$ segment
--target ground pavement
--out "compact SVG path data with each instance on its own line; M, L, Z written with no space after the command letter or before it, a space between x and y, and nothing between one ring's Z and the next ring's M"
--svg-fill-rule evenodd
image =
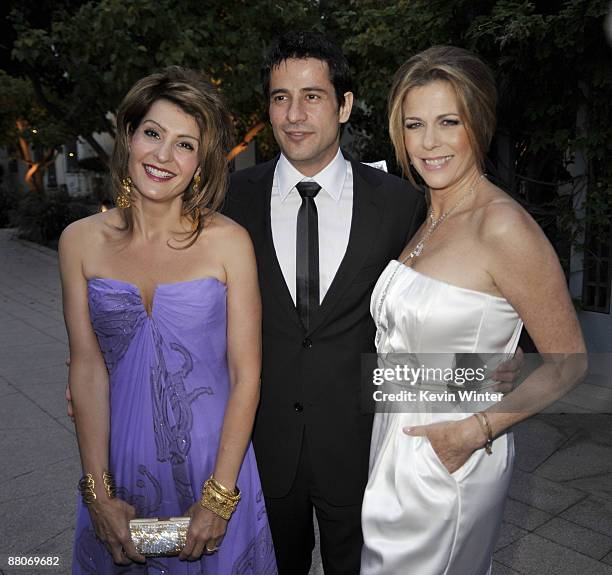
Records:
M67 346L62 317L56 252L18 240L10 230L0 230L0 560L0 573L70 573L71 549L75 516L76 484L81 474L73 425L65 414L65 391ZM581 415L543 415L521 424L515 432L517 459L502 531L495 556L494 575L612 575L612 415L599 414L594 411L612 411L612 389L606 387L605 375L566 398L567 411L583 410ZM6 563L8 555L59 557L61 567L56 570L8 570ZM311 574L323 575L318 553Z

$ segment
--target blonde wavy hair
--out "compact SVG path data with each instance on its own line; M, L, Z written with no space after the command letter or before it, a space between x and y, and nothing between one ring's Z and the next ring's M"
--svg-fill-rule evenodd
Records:
M495 131L496 119L497 92L493 75L489 67L475 54L465 49L452 46L434 46L410 58L397 71L394 77L388 100L389 133L398 163L411 183L416 184L404 142L404 121L402 110L405 97L412 88L424 86L436 81L445 81L451 85L456 95L460 115L462 119L473 151L480 169L484 170L486 154Z

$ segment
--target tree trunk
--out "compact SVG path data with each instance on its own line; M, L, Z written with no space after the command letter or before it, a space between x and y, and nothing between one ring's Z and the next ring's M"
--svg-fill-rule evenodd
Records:
M28 142L21 136L18 137L18 146L21 158L20 159L29 167L25 175L25 182L30 192L44 193L44 188L40 175L36 176L39 165L33 158L32 151ZM16 121L16 125L19 132L24 132L27 127L27 123L23 120L20 119Z
M101 145L97 141L92 134L85 136L81 136L92 148L96 153L101 161L102 161L107 168L110 164L110 157Z

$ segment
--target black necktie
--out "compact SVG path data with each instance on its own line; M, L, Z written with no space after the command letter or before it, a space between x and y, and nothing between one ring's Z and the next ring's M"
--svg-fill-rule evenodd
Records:
M298 212L297 223L296 252L296 306L304 327L308 329L312 316L319 306L319 257L318 234L318 217L316 205L314 199L321 188L315 181L299 182L296 187L303 200Z

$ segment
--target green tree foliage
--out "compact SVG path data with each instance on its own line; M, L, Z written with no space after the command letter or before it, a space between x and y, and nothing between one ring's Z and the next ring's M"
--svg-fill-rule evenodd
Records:
M493 67L500 93L499 128L521 141L528 140L531 151L538 152L552 145L564 149L588 145L590 153L601 159L609 155L611 140L602 130L595 139L578 139L575 129L578 112L583 105L598 119L609 112L596 108L597 103L609 101L612 84L612 70L609 65L610 54L603 32L603 21L608 9L608 0L529 1L523 0L402 0L395 2L381 2L377 0L353 0L333 13L343 32L345 51L353 63L359 98L367 103L367 116L373 128L366 131L373 137L373 149L380 152L385 134L375 128L386 116L386 98L393 74L400 64L417 52L435 44L449 44L466 47L480 54Z
M169 0L101 0L85 2L59 2L42 17L18 3L11 16L15 33L12 56L21 76L27 78L40 108L67 133L84 137L105 160L105 155L91 134L114 131L111 114L129 87L139 78L165 65L178 64L202 70L223 92L234 115L239 137L266 116L260 90L259 71L262 53L274 35L288 29L319 29L342 44L354 71L356 95L360 103L351 121L364 159L392 158L386 127L386 98L394 71L411 55L434 44L453 44L474 50L489 62L496 75L500 93L498 143L493 145L491 157L509 190L520 195L545 226L552 223L576 231L572 197L561 189L579 190L586 180L576 179L571 163L582 153L588 166L589 204L597 207L589 217L600 218L604 231L609 220L612 137L609 130L612 75L609 50L602 32L609 0L293 0L277 1L217 0L173 2ZM270 155L270 133L256 136L264 156Z
M394 71L410 56L434 44L450 44L465 47L481 55L491 66L496 76L500 97L498 112L498 140L506 143L507 154L500 154L494 141L491 157L507 189L519 195L558 245L575 240L585 222L576 220L575 197L582 192L586 182L585 177L574 177L571 164L583 156L587 165L589 205L598 207L588 212L588 217L599 222L599 228L610 234L612 214L612 134L610 130L612 90L611 54L604 35L603 22L609 7L608 0L404 0L384 2L377 0L338 2L332 15L344 40L344 48L354 67L358 98L367 105L360 110L351 124L367 136L360 141L364 157L374 159L385 155L393 162L386 126L386 99Z
M294 27L309 27L314 17L314 3L294 0L251 2L245 0L226 2L218 0L173 2L169 0L101 0L84 3L73 9L62 6L51 14L47 27L34 26L27 12L19 8L13 10L12 19L17 35L13 48L13 57L30 81L41 106L68 129L86 139L104 161L109 160L92 135L96 132L114 132L110 111L114 111L129 88L136 80L162 67L173 64L202 70L222 91L234 115L237 129L241 135L262 118L263 110L259 87L259 69L262 53L274 31Z
M69 138L70 134L57 123L37 101L31 83L26 79L15 78L0 69L0 146L7 148L12 155L26 164L26 183L30 189L42 193L43 189L43 174L49 163L54 159L58 148Z

